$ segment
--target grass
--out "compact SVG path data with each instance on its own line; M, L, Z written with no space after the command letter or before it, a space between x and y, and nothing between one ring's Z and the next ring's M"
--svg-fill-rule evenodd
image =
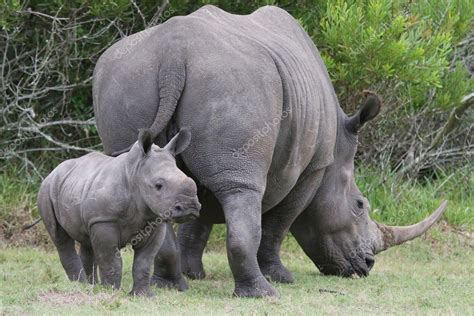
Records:
M449 173L440 173L434 178L425 178L417 181L397 178L395 174L386 171L372 170L358 170L356 179L359 188L371 203L371 217L376 220L391 225L408 225L419 221L427 216L436 209L443 200L449 200L448 208L443 217L449 224L463 230L474 231L474 167L468 165Z
M123 289L115 292L106 288L72 283L68 281L42 224L22 233L21 227L37 218L36 195L39 184L37 178L20 177L15 170L6 170L0 178L0 314L59 314L124 313L143 314L147 313L176 314L365 314L385 313L394 314L474 314L474 247L473 243L474 221L474 177L471 166L419 181L405 181L386 171L358 170L357 183L372 204L371 216L381 222L394 225L414 223L436 208L443 199L449 199L449 205L441 223L422 238L387 251L377 256L377 262L370 276L363 279L347 279L321 276L290 235L286 240L282 252L283 261L294 274L297 282L290 285L275 284L282 298L250 299L236 299L231 296L233 284L224 249L225 229L223 225L215 226L204 260L209 277L202 281L190 281L190 289L184 293L156 288L157 297L153 299L131 298L125 294L131 289L131 251L125 251Z
M126 293L131 289L131 251L125 251L123 289L115 291L99 286L83 285L68 281L54 251L28 247L19 248L11 247L2 248L0 256L0 282L1 312L7 314L87 314L98 313L143 314L148 313L171 314L258 314L373 314L377 313L402 314L454 314L465 315L474 313L474 298L472 294L474 287L474 248L456 234L439 226L428 236L405 245L391 249L377 256L377 262L370 276L362 279L345 279L320 275L310 261L298 248L291 237L286 240L283 249L283 260L296 277L296 283L289 285L275 284L281 294L281 298L251 299L238 299L231 296L233 284L224 249L216 249L205 253L204 261L209 277L201 281L190 281L190 289L184 293L171 290L155 289L157 297L152 299L128 297Z

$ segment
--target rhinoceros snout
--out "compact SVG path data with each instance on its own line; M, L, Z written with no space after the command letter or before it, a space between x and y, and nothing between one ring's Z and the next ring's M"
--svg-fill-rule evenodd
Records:
M183 182L181 186L181 193L184 195L192 197L197 195L197 188L195 183L191 178L187 177Z
M176 203L171 215L172 220L178 223L182 223L199 217L199 212L201 208L201 205L196 197L191 199L191 201L181 202Z

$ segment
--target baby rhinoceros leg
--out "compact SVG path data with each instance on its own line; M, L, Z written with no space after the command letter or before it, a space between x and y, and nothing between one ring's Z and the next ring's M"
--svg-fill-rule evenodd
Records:
M134 256L132 272L133 276L133 288L129 294L133 295L152 297L156 295L151 291L150 286L151 272L153 263L158 251L163 243L164 237L165 239L166 226L162 224L156 227L150 235L146 236L146 241L133 247L134 249Z
M42 218L52 240L57 249L60 259L61 264L65 270L68 277L71 281L75 281L86 282L86 277L81 260L78 255L75 248L75 241L73 240L59 223L56 218L52 203L48 195L49 185L46 181L42 184L38 197L38 207Z
M89 283L94 284L98 281L97 274L97 267L95 263L94 255L92 247L89 247L81 244L80 251L80 257Z
M56 234L53 240L58 251L61 263L67 273L68 277L71 281L87 282L86 276L81 260L76 251L75 246L75 241L59 226L57 226Z
M119 230L116 224L104 222L105 223L96 223L92 225L90 233L95 262L96 262L99 267L100 280L102 285L111 286L115 289L120 289L122 270L122 260L119 248Z
M181 260L180 251L176 236L173 229L172 224L166 224L166 237L155 259L153 275L151 279L151 284L160 288L169 288L181 291L188 289L188 286L181 269Z

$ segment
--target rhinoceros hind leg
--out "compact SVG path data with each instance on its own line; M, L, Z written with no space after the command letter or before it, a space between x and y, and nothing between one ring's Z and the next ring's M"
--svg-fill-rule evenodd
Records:
M75 249L75 241L68 236L65 235L54 241L60 257L60 261L66 272L70 281L88 282L87 281L86 275L80 259ZM64 235L58 232L57 232L58 237Z
M279 296L277 291L266 279L261 272L257 260L257 253L261 237L261 216L262 194L252 190L239 189L239 191L231 192L219 197L220 202L223 207L227 226L227 251L229 263L234 277L235 283L234 295L240 297L252 297Z
M65 270L68 277L71 281L76 281L85 282L87 281L84 269L81 260L76 251L75 246L75 242L60 225L56 218L52 204L47 193L48 188L47 184L43 184L40 190L38 201L38 207L43 220L50 236L57 249L60 259L61 264Z
M202 223L197 220L194 220L180 225L179 227L178 236L179 246L181 250L181 267L184 274L191 279L204 279L206 275L203 265L202 260L203 253L207 243L212 228L212 224L208 224Z
M188 285L182 273L181 266L181 259L179 246L176 237L175 233L171 224L167 224L166 229L166 235L162 245L156 257L155 256L154 271L151 280L151 284L160 288L166 288L175 289L182 291L188 289Z

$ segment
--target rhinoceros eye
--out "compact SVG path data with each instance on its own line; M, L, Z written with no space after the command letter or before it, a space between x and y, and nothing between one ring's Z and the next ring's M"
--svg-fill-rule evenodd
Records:
M157 183L155 186L158 191L160 191L163 187L164 186L160 183Z
M355 202L354 206L352 208L352 212L358 217L363 215L364 213L364 204L363 200L359 199L356 199Z

